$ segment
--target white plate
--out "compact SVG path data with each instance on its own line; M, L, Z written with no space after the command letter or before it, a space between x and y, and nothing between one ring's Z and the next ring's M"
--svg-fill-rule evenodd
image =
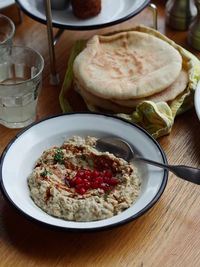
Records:
M137 166L142 177L141 193L136 202L129 208L120 214L111 218L103 220L91 222L77 222L67 221L50 216L37 207L29 196L29 190L27 184L27 177L31 172L37 158L41 155L44 150L53 146L61 145L65 139L75 135L87 135L99 137L106 136L117 136L125 139L144 157L153 159L159 162L167 162L164 152L156 141L145 131L141 128L125 120L107 115L91 113L76 113L72 114L66 114L54 117L48 118L32 126L27 128L15 137L8 145L5 149L2 155L0 169L0 179L2 191L11 204L15 206L19 211L33 220L47 225L70 230L92 230L109 228L126 223L140 216L155 204L163 192L167 182L168 172L152 166L141 163Z
M198 82L197 89L196 87L194 98L194 103L196 112L199 119L200 121L200 82Z
M88 19L83 20L77 18L73 15L71 6L63 10L52 10L53 26L60 28L79 30L83 29L84 30L100 28L113 25L124 21L134 16L147 6L150 1L148 0L102 0L102 9L99 15ZM44 0L16 0L21 9L30 16L35 19L43 23L46 23L45 9Z
M0 9L3 9L8 7L14 4L16 2L13 0L1 0L0 3Z

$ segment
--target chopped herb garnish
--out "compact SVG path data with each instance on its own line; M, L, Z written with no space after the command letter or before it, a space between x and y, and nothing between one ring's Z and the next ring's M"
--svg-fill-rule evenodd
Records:
M48 173L46 169L39 175L44 178L45 177L46 177Z
M110 194L111 190L112 189L108 189L104 196L104 200L107 201L108 195Z
M47 176L47 174L48 174L52 175L53 173L50 169L48 172L45 168L44 171L40 174L41 178L42 176L43 178Z
M64 164L65 163L64 158L64 154L61 149L57 149L56 153L54 155L54 161L60 164Z

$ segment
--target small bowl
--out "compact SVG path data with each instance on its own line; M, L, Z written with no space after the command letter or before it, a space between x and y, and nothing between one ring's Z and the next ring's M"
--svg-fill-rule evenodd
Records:
M51 8L57 10L61 10L67 8L69 5L70 0L51 0Z

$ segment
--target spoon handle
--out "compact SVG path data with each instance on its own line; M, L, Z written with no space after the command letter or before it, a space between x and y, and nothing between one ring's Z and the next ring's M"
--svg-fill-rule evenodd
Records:
M149 159L146 159L139 156L133 158L136 159L141 160L152 165L166 169L170 171L179 177L190 182L200 185L200 169L187 166L183 165L166 165L162 163L156 162Z

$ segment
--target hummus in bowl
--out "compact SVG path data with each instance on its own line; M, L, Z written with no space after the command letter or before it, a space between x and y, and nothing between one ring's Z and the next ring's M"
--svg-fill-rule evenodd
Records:
M0 184L2 192L11 205L16 208L18 212L32 221L48 227L70 231L92 231L110 229L126 224L136 219L152 208L157 201L161 197L167 183L168 171L140 162L134 162L139 174L140 191L138 196L133 196L132 203L125 201L117 204L119 205L126 204L126 208L121 206L121 210L113 209L113 214L120 213L105 219L97 219L86 221L64 219L58 216L62 216L62 211L56 210L58 213L53 216L36 204L30 196L30 187L28 186L27 179L33 184L32 190L43 192L45 199L44 204L47 208L45 201L53 203L52 191L56 194L61 185L66 188L65 180L65 176L59 176L59 172L63 173L67 165L61 164L63 159L60 150L64 145L68 145L70 139L74 136L94 136L99 139L108 136L119 137L127 141L134 149L138 154L162 163L167 163L164 152L156 140L151 137L144 129L123 119L104 114L86 113L69 113L47 118L26 128L13 138L4 150L1 157L0 168ZM89 187L84 193L82 188L79 194L76 190L80 190L77 185L72 183L72 189L79 199L72 198L67 200L76 201L87 201L89 192L101 192L101 200L106 206L112 199L112 194L116 194L118 188L131 192L129 186L136 188L132 183L125 185L126 181L124 177L124 182L119 181L123 175L112 172L111 178L114 179L114 185L110 185L109 191L104 187L96 191ZM51 177L58 178L59 185L55 185L55 189L47 190L38 183L45 182L46 176ZM54 155L47 156L50 160L44 166L38 164L45 164L40 161L45 156L44 151L48 151L53 149ZM42 175L35 185L32 177L37 172ZM98 154L90 144L86 150L90 150L87 155L91 155L92 151ZM93 165L88 165L83 169L93 171ZM97 168L101 173L105 169L98 165ZM83 155L81 163L86 162ZM134 169L133 174L137 176L135 168L130 167ZM90 156L88 156L88 164L90 164ZM51 166L56 168L50 172ZM98 193L94 198L95 199L100 196ZM82 157L77 155L77 159ZM70 177L67 178L66 183L67 183ZM99 153L97 156L100 159Z
M118 158L108 152L100 152L95 149L96 138L88 136L86 137L75 136L65 141L61 147L53 147L44 151L41 156L37 161L32 173L28 176L28 184L30 191L30 195L35 204L50 215L67 220L83 222L100 220L109 218L118 214L128 208L133 204L140 193L140 186L141 182L136 168L131 164L120 158Z

